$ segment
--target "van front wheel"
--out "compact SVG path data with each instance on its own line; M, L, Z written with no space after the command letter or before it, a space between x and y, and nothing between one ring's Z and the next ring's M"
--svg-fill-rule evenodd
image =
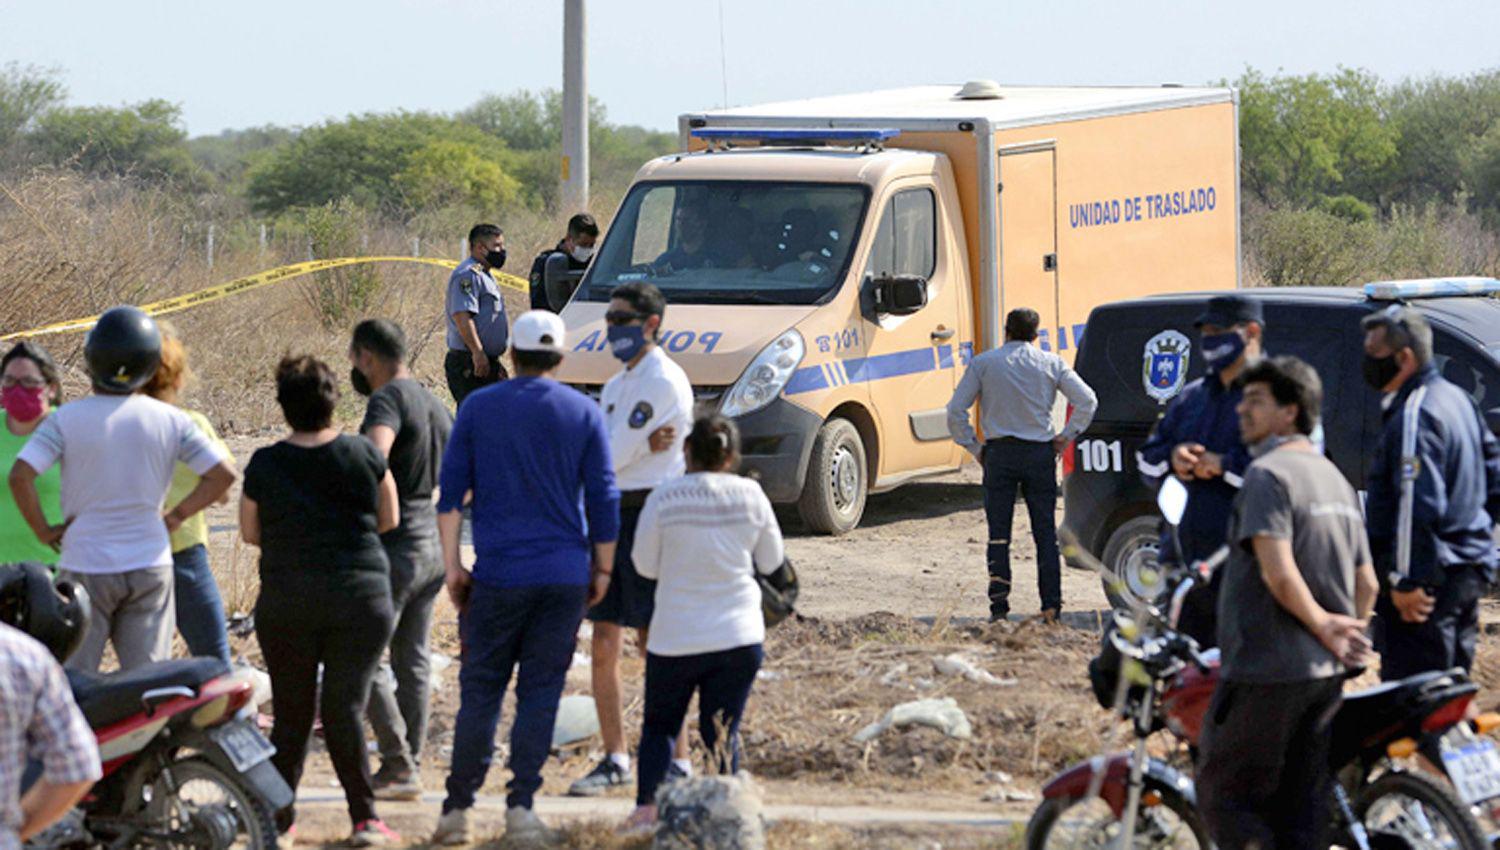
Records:
M864 509L868 488L868 480L865 449L857 429L846 419L831 419L822 425L814 441L803 491L798 503L798 511L804 522L816 533L842 535L857 527Z

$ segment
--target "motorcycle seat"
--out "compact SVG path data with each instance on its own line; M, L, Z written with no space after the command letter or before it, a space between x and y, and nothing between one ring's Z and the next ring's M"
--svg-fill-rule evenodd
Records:
M182 686L196 690L204 684L231 671L229 666L217 658L200 657L165 661L146 665L126 672L102 674L68 670L67 675L75 700L90 724L96 730L143 712L142 695L153 689Z

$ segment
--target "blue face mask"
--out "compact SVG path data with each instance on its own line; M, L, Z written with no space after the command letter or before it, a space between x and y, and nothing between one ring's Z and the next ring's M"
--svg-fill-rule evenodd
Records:
M612 326L607 327L607 339L610 345L613 356L623 362L627 363L634 359L646 345L646 340L644 328L638 325L628 326Z
M1216 372L1236 361L1245 350L1245 341L1239 332L1231 330L1223 333L1202 337L1201 348L1209 372Z

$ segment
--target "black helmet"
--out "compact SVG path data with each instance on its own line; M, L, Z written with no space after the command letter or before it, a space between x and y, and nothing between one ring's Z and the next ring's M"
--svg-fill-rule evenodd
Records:
M80 645L85 634L90 614L90 603L85 590L66 581L54 583L46 567L33 563L0 565L0 621L25 632L43 644L60 663L66 661Z
M85 356L90 374L96 387L112 393L125 394L135 391L154 375L160 362L161 336L156 324L149 315L132 306L119 306L104 312L88 335L85 344Z

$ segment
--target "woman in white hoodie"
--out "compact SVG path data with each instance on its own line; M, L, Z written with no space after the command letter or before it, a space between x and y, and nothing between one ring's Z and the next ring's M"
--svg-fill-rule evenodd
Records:
M694 691L699 695L701 737L721 772L732 773L739 768L738 726L763 657L765 630L760 589L755 573L772 574L784 561L783 539L770 502L757 482L735 474L739 461L739 435L732 420L715 415L698 419L686 441L687 475L654 490L644 504L632 552L635 568L642 577L656 580L655 607L648 634L644 718L640 748L637 808L628 825L641 826L656 820L655 795L667 772L676 733L681 730Z

